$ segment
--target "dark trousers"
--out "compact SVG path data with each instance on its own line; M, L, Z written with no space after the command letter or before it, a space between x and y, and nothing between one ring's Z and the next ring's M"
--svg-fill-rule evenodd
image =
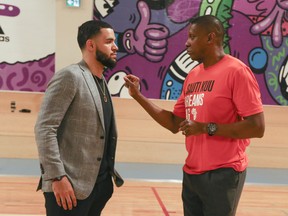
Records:
M46 193L45 191L44 195L45 199L46 215L49 216L100 216L102 211L104 208L106 204L111 197L113 193L113 185L111 175L104 180L96 184L95 185L92 192L89 196L89 197L83 200L77 200L77 205L75 208L74 206L72 210L65 210L57 205L55 197L53 192Z
M183 177L182 197L184 210L184 216L235 216L238 204L246 177L246 170L242 172L237 172L231 168L221 168L216 170L211 171L198 175L194 175L188 174L184 172Z

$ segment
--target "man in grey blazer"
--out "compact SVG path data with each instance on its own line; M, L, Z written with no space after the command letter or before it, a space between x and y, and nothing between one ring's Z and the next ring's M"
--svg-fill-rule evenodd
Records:
M115 43L114 31L110 25L102 21L91 20L84 23L79 27L77 39L83 58L81 62L69 66L56 73L48 84L35 127L35 136L38 149L41 173L38 189L44 192L46 212L47 216L60 216L64 215L83 216L100 215L105 205L112 195L113 191L112 177L117 187L123 185L123 180L114 168L117 134L113 105L103 74L105 67L114 67L116 63L116 53L118 49Z

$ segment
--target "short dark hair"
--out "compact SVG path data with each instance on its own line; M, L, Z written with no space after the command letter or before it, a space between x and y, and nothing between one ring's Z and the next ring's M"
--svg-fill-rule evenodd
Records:
M111 25L103 21L97 20L89 20L81 25L78 29L78 33L77 38L78 44L81 50L84 48L87 40L90 39L100 33L100 30L103 28L109 28L113 29Z
M213 32L215 32L216 36L220 38L223 42L225 31L224 27L222 23L216 16L210 15L204 15L202 16L194 17L190 19L190 24L194 24L199 25L199 26L205 28L208 33Z

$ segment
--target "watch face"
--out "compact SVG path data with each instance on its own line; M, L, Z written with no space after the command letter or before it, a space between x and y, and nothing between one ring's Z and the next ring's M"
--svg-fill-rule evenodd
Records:
M213 124L211 126L211 131L215 132L216 130L216 126L217 125Z
M214 123L209 123L207 127L208 131L208 135L212 136L213 135L214 135L217 130L217 125Z

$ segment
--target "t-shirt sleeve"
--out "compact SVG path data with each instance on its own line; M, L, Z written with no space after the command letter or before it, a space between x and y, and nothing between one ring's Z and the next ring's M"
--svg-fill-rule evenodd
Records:
M235 73L233 85L233 100L235 104L237 111L238 115L244 117L256 114L262 112L263 112L263 108L261 98L261 94L259 88L259 86L255 77L251 70L247 67L243 67Z

